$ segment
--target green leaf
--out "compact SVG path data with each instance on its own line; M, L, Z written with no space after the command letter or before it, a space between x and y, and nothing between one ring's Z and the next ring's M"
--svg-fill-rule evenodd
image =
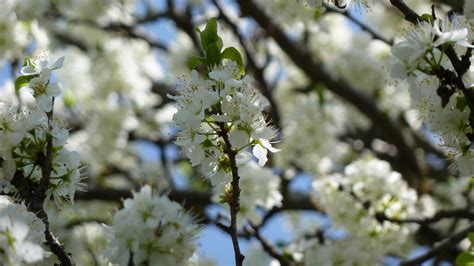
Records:
M238 64L241 74L242 75L243 75L245 70L243 63L242 57L240 53L236 48L232 47L228 47L223 51L221 55L220 54L221 59L228 59L234 61Z
M474 232L472 232L468 234L468 238L471 243L471 248L474 248Z
M205 64L206 60L206 58L194 56L193 56L189 58L188 63L188 68L191 70L195 69L197 67L202 64Z
M293 256L289 250L285 249L284 248L283 253L282 255L285 260L285 261L290 262L294 261Z
M217 65L220 63L221 59L220 49L218 47L217 43L212 43L207 47L205 51L206 53L206 59L207 65L211 67L212 66Z
M208 21L204 30L200 32L199 28L198 31L200 34L201 39L201 43L205 51L206 49L207 51L207 47L212 44L221 42L216 46L222 48L222 40L219 41L219 37L217 33L217 22L216 18L213 18Z
M462 252L457 258L455 262L455 265L458 266L474 266L474 254L467 252Z
M220 51L221 51L223 47L223 42L221 37L219 35L217 40L216 44L217 42L217 46L219 50Z
M323 85L321 84L316 84L314 88L314 89L318 95L319 101L320 108L321 107L323 107L325 103L325 89Z
M178 163L177 163L176 167L178 172L183 176L188 177L192 176L193 172L193 169L191 165L188 161L183 161Z
M64 103L66 107L71 108L75 105L75 100L74 96L71 91L67 90L66 90L63 95Z
M464 96L459 96L455 99L457 100L456 103L456 109L457 109L462 112L464 111L467 106L467 102Z
M23 66L22 64L23 68L25 66L29 66L33 65L32 60L33 59L29 57L25 57L23 61Z
M29 86L29 82L36 76L34 75L31 75L27 76L20 76L16 78L15 83L15 89L17 92L20 88L24 87Z
M433 16L429 14L423 14L421 17L422 20L430 23L433 22Z

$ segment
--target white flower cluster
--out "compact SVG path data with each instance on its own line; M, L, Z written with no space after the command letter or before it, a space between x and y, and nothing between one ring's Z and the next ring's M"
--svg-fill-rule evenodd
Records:
M85 223L79 226L74 227L72 231L68 235L69 239L62 238L67 244L66 246L69 253L70 251L77 265L94 265L94 263L101 265L107 265L108 261L101 255L107 246L107 241L106 230L102 224L97 223Z
M408 186L399 173L391 171L390 166L387 162L376 159L365 158L354 162L346 167L343 175L335 174L315 180L313 186L317 194L318 199L330 218L335 227L342 227L350 234L349 238L358 240L353 242L358 244L361 248L371 246L371 252L361 252L365 259L371 259L373 263L377 262L388 252L399 253L408 242L409 236L414 228L408 225L395 223L384 220L377 219L377 214L383 214L387 217L394 219L403 219L409 217L416 217L415 205L417 201L417 193ZM362 263L359 265L368 265L372 263L366 264ZM307 251L311 253L312 249Z
M64 122L50 117L47 112L51 112L53 107L53 98L60 93L59 86L49 80L51 71L61 67L63 58L58 59L54 63L50 63L46 55L42 55L22 68L22 74L30 79L29 85L32 89L38 106L29 108L17 108L5 103L0 103L0 139L2 143L0 150L0 157L3 161L1 169L3 186L10 189L16 190L9 184L16 172L37 185L43 177L44 167L40 163L46 160L49 138L52 142L51 155L51 167L50 180L47 192L47 199L52 197L58 206L63 198L72 201L76 190L80 189L82 185L81 168L79 154L74 151L70 151L65 148L69 133Z
M166 129L166 124L171 122L172 110L161 108L157 111L154 107L160 104L160 97L151 92L152 80L161 78L163 74L156 60L155 54L145 42L137 40L126 40L118 38L104 38L98 44L101 48L94 58L79 50L71 48L62 50L57 53L66 54L68 59L64 65L64 71L58 72L58 80L70 90L65 92L64 102L69 112L73 110L72 121L84 129L73 132L69 142L82 155L84 162L90 166L88 170L94 175L99 175L108 170L110 165L120 165L122 170L128 172L139 167L136 157L136 152L131 155L134 143L128 139L131 131L136 138L146 138L152 140L169 137L160 127L163 123L163 129ZM76 73L70 76L66 73Z
M39 108L46 112L50 112L53 108L53 97L56 97L60 95L62 91L59 84L51 81L51 71L63 67L64 57L59 58L53 62L50 62L49 55L46 51L42 51L34 60L27 59L27 64L21 70L21 75L28 77L34 77L29 82L29 86L32 90L37 104Z
M65 0L55 3L61 13L71 18L95 21L103 24L116 22L129 23L133 23L133 16L138 5L138 0L110 1L80 0Z
M347 144L339 141L338 136L342 135L345 129L344 124L347 117L345 109L339 104L335 102L327 102L324 107L319 104L318 96L314 93L310 93L307 95L298 95L292 99L291 96L295 91L291 91L281 96L281 107L283 111L283 134L285 138L280 147L286 152L279 153L276 157L278 163L284 167L295 165L309 173L315 174L328 173L343 160L343 158L348 156L349 148Z
M439 138L440 145L454 160L461 176L474 176L474 153L469 135L473 133L469 123L469 117L470 111L461 90L457 90L455 85L439 78L432 74L441 69L454 73L454 69L444 53L447 45L452 45L457 53L464 54L467 48L473 48L471 27L466 22L466 18L460 16L450 19L436 19L432 24L424 21L420 22L413 30L407 33L406 38L393 46L392 53L396 57L391 70L392 77L400 79L407 79L412 100L412 106L419 112L419 117ZM465 87L470 88L473 84L474 69L471 67L462 78Z
M451 20L438 18L434 20L433 24L422 20L412 31L408 32L403 40L395 44L392 49L392 53L397 59L392 68L392 77L397 78L404 79L408 76L414 74L415 70L423 72L432 67L440 65L443 57L441 51L434 49L445 44L453 44L462 47L473 47L470 43L468 38L469 32L468 28L462 23L460 17L455 17Z
M124 201L124 208L120 210L114 215L110 229L110 240L109 248L106 255L111 261L120 265L128 265L131 259L136 266L146 262L150 265L184 265L193 254L196 249L196 245L194 241L199 230L199 226L194 222L194 217L184 211L182 206L175 202L170 201L167 197L160 197L152 195L152 190L150 186L143 186L139 193L134 193L133 199L128 199Z
M178 134L176 144L182 146L193 166L200 165L202 170L214 185L224 184L228 182L230 177L230 161L226 153L229 143L225 143L224 134L228 134L230 144L239 157L245 158L247 148L253 145L253 154L258 160L259 165L263 166L267 160L267 150L275 153L279 150L272 147L270 141L276 133L268 126L262 113L264 107L260 100L260 95L249 83L248 79L239 79L239 69L235 61L228 61L223 67L219 67L209 73L210 80L199 77L198 71L193 70L191 82L181 82L177 88L177 96L169 96L176 101L178 111L173 118L176 124L181 130Z
M240 201L240 209L238 214L239 218L237 222L239 226L243 225L246 220L247 219L254 224L260 224L262 217L257 210L260 208L266 210L281 206L282 196L279 191L280 181L279 177L274 174L271 169L257 165L253 160L239 166L239 173L240 179L239 183L241 188ZM216 191L215 198L218 198L220 193L226 189L232 190L230 184L227 184L225 188L221 186L217 186L213 189ZM230 202L231 193L225 193L224 196L230 196L226 199L220 199Z
M47 255L42 246L45 241L44 233L45 229L43 222L36 217L32 212L29 212L24 204L19 204L12 202L7 196L0 196L0 264L5 265L14 266L40 262Z

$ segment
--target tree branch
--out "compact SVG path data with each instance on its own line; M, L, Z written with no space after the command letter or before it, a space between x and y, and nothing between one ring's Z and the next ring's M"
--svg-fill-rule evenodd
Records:
M344 16L351 21L357 25L363 30L370 34L373 38L381 41L391 46L393 45L393 39L388 39L384 37L380 34L366 25L361 21L355 17L350 13L348 9L343 10L331 7L332 6L327 6L328 11L335 13L340 14Z
M220 129L219 134L224 140L225 146L225 152L229 159L231 169L232 177L231 185L232 187L232 192L231 199L229 203L231 219L231 223L229 228L233 244L236 266L242 266L245 256L241 253L239 244L238 240L237 223L237 216L240 209L240 190L239 182L240 178L238 174L238 169L236 161L236 153L231 144L229 138L227 131L223 123L218 123L219 129Z
M66 266L73 265L70 255L66 252L64 248L54 235L52 233L49 228L49 222L48 217L43 207L45 195L40 192L40 186L39 186L26 178L18 170L11 181L11 183L18 191L21 198L27 203L27 207L29 211L33 212L36 216L44 222L45 226L45 232L44 232L47 245L49 246L51 250L58 258L62 265Z
M443 219L448 218L458 218L465 219L474 220L474 212L470 211L466 209L455 209L451 210L441 210L436 213L432 217L426 218L413 218L399 219L387 217L385 213L378 213L375 215L376 219L380 222L387 221L395 223L416 223L422 225L426 225L437 222Z
M470 232L474 231L474 223L471 223L468 227L458 232L436 244L432 249L418 257L408 260L402 261L400 265L408 266L415 265L419 265L428 260L434 257L448 249L452 246L455 245L465 238Z
M262 247L265 251L269 255L274 258L279 262L281 266L289 266L291 265L287 258L284 257L270 242L262 236L259 230L259 228L253 225L249 225L251 226L245 228L246 232L249 234L254 236L260 243Z

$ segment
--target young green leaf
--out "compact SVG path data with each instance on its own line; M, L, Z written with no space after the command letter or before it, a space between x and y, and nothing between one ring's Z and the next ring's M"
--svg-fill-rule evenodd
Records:
M455 262L455 265L458 266L474 266L474 254L473 254L469 252L462 252L457 258Z
M31 66L32 64L32 59L29 57L25 57L23 61L22 67L23 65L23 67L26 66Z
M217 33L217 22L216 18L211 18L207 23L205 29L201 32L198 28L197 30L200 34L201 39L201 43L205 51L206 49L207 51L207 47L212 44L217 43L219 42L219 37ZM220 40L220 41L220 45L222 49L222 40ZM219 46L218 44L217 47Z
M194 56L193 56L191 57L190 57L187 64L189 69L192 70L198 67L199 65L207 63L206 62L206 58Z
M319 83L314 86L314 89L318 95L319 101L320 108L321 107L323 107L325 103L326 98L325 97L325 89L323 85Z
M217 65L220 63L221 59L220 49L218 48L217 43L211 43L206 49L206 57L207 65L210 67Z
M474 251L474 232L470 232L468 235L468 238L471 243L471 249L473 249Z
M434 20L432 15L428 14L427 15L426 13L422 15L421 18L422 20L428 22L428 23L432 23L433 21Z
M238 64L241 74L244 74L244 67L242 57L238 50L236 48L232 47L227 47L222 53L220 57L222 58L220 59L228 59L234 61Z
M15 83L15 89L17 92L20 88L24 87L29 86L29 82L36 76L34 75L31 75L27 76L20 76L16 78Z

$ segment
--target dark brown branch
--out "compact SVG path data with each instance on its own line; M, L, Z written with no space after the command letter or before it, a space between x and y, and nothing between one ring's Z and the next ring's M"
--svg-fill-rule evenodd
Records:
M159 19L168 17L168 13L166 12L157 12L151 11L149 10L147 14L144 17L136 18L135 21L136 24L142 24L151 22L155 21Z
M464 239L470 232L474 231L474 223L471 223L471 225L447 238L438 243L430 250L424 254L415 258L408 260L402 262L401 265L408 266L415 265L419 265L428 260L442 253L446 250L450 248L458 243Z
M70 221L64 226L66 229L70 229L87 223L97 223L102 224L108 222L108 221L101 218L95 218L90 217L86 218L80 218L74 219Z
M154 93L160 96L161 98L161 103L159 104L163 105L171 102L171 99L166 95L174 93L173 92L173 90L171 86L170 85L158 82L155 82L152 84L151 91Z
M124 24L110 24L110 25L99 27L100 28L104 30L111 31L115 32L130 38L143 40L144 41L148 43L151 47L158 48L158 49L166 51L168 49L165 45L160 42L156 40L151 36L144 30L135 26L131 26Z
M470 211L466 209L456 209L452 210L443 210L439 211L431 217L427 218L409 218L401 219L391 218L385 215L385 213L376 213L376 219L381 222L386 221L396 223L415 223L423 225L426 225L440 221L447 218L452 218L465 219L474 220L474 212Z
M51 123L54 111L46 112L48 120L48 132L46 135L46 141L47 141L45 153L39 152L35 163L41 167L42 177L38 184L27 178L20 172L16 171L12 180L11 183L18 191L21 197L27 204L28 210L32 212L45 223L45 232L44 232L47 245L49 246L51 250L58 258L62 265L66 266L73 265L70 254L67 253L64 248L55 236L51 233L49 226L49 222L47 214L44 209L43 205L46 199L46 194L49 187L52 168L52 154L53 148L51 131L52 127ZM52 101L54 107L54 98L53 96Z
M348 9L343 10L335 8L328 6L327 9L331 12L340 14L344 16L351 21L357 25L363 30L370 34L373 38L381 41L391 46L393 45L393 41L392 39L388 39L384 37L380 34L366 25L358 19L351 14Z
M441 3L450 6L453 10L457 11L461 11L463 8L464 1L471 1L469 0L433 0L433 2Z
M202 57L203 53L199 39L195 30L195 26L193 24L191 20L192 16L191 18L190 10L188 8L186 14L178 14L175 10L174 4L173 1L167 1L168 5L168 16L176 25L179 28L187 34L191 39L196 49L200 54Z
M262 247L268 255L269 255L274 258L279 262L281 266L287 266L291 265L287 258L278 251L267 239L262 236L259 230L259 228L253 225L249 225L251 226L245 228L248 234L253 235L260 243Z
M44 232L47 245L49 246L51 250L58 258L62 265L73 265L70 255L66 252L64 248L54 235L52 233L49 228L49 222L48 217L43 207L45 195L40 192L40 186L36 185L30 180L25 177L21 173L17 171L10 183L18 190L20 196L27 204L28 210L34 213L40 219L44 222L45 226L45 232Z
M390 3L395 7L401 12L404 14L406 20L412 23L412 24L416 24L420 21L422 20L420 16L413 11L410 7L403 2L403 0L390 0Z
M240 178L238 174L238 169L236 159L236 151L232 148L227 131L226 126L222 123L218 123L219 129L220 129L219 134L223 139L225 144L224 152L227 154L230 164L232 176L231 186L232 188L232 193L231 198L229 204L231 220L230 228L230 234L233 244L235 259L236 266L242 266L245 256L241 253L239 244L238 240L237 221L237 216L240 209L240 191L241 191L239 183Z
M322 208L315 203L309 196L296 194L288 193L283 199L281 207L275 207L268 211L263 218L259 226L261 228L276 215L284 211L289 210L300 210L315 211L323 213Z
M113 23L106 25L100 25L95 22L90 20L76 19L70 19L66 22L80 24L101 30L107 31L119 34L125 37L128 37L134 39L139 39L144 41L148 43L151 47L159 49L166 51L167 47L163 44L155 39L147 32L143 29L136 25L129 25L121 23ZM62 17L59 14L57 17L58 18Z
M75 199L80 200L96 200L111 201L120 202L124 199L131 198L133 195L131 190L123 189L99 188L94 188L87 191L78 191L75 195ZM198 205L205 206L211 204L211 194L197 191L186 190L172 190L168 195L169 198L175 201L182 203L186 203L190 205Z
M75 46L83 52L87 52L88 48L87 44L78 38L66 32L60 30L52 29L51 30L55 38L64 43L67 44Z

